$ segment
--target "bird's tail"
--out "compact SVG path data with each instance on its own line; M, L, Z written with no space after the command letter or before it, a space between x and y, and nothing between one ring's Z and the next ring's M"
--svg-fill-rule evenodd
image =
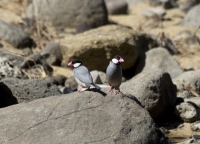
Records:
M102 88L96 85L97 84L92 83L92 84L96 89L100 89Z

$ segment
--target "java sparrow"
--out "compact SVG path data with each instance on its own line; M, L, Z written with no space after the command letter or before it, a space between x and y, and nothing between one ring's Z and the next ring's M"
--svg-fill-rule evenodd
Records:
M77 82L81 87L81 89L78 90L78 92L80 92L82 88L91 88L90 87L91 85L95 87L97 89L101 89L100 87L95 84L94 85L93 79L88 69L84 66L80 60L72 60L68 65L68 66L72 66L74 67L73 72L73 76L74 74L75 79Z
M125 61L123 59L122 57L117 55L117 56L114 57L110 62L108 66L106 71L106 75L108 80L108 82L110 85L109 93L110 91L111 93L114 87L116 91L115 90L115 94L118 94L120 92L120 88L119 88L121 84L122 78L122 70L120 64Z

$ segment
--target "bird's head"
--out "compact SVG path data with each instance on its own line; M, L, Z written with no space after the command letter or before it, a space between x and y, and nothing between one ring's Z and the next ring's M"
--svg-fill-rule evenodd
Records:
M116 56L112 59L112 62L115 64L120 64L125 61L123 59L121 56L118 55Z
M71 61L70 62L68 65L68 66L72 66L72 67L76 68L82 65L82 62L79 60L75 59Z

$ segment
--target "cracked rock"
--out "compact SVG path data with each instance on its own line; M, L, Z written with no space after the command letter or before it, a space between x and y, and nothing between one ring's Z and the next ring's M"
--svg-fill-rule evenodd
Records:
M122 94L116 95L107 95L103 91L99 92L91 90L79 93L73 93L61 96L35 100L29 103L21 104L2 109L0 109L0 121L1 119L0 128L0 143L3 144L7 143L11 144L32 143L42 144L46 143L57 144L66 144L88 143L126 144L136 144L138 143L147 144L151 143L156 144L168 144L167 140L152 119L147 111L140 106L133 100Z

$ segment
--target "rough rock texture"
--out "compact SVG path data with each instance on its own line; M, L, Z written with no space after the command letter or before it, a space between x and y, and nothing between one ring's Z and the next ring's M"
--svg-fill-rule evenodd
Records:
M26 34L22 31L9 24L5 23L5 22L0 20L0 40L3 40L9 43L15 47L18 48L32 47L34 44L33 40Z
M51 42L53 43L48 43L42 51L41 53L40 51L40 55L44 56L45 57L48 64L53 65L60 66L62 61L62 56L60 48L60 44L59 43L55 43Z
M177 77L173 79L173 83L177 86L178 91L181 92L185 90L192 92L193 94L200 95L200 72L199 70L197 71L191 71L185 72Z
M76 91L78 86L78 84L75 79L74 76L69 77L67 80L66 78L65 85L65 86L70 88L74 91Z
M75 35L76 36L67 37L61 40L61 51L63 56L63 60L62 64L67 67L68 62L72 59L81 59L84 65L90 70L98 70L105 71L108 65L110 60L116 55L118 55L122 56L125 61L122 65L122 69L126 69L132 66L133 66L138 56L138 50L145 42L144 38L145 36L141 34L138 34L131 29L122 26L112 25L107 25L84 33Z
M147 144L166 144L168 143L163 134L155 124L147 111L141 107L133 100L123 95L116 95L118 96L111 95L103 96L97 92L90 92L74 93L57 97L51 97L34 101L29 103L17 105L2 109L0 109L0 118L1 122L0 125L0 144L10 144L33 143L42 144L46 143L57 144L65 144L90 143L123 144L140 144L138 143Z
M178 105L177 105L174 114L175 112L175 116L179 118L181 120L185 122L195 122L197 119L197 111L196 109L192 104L188 103L182 103Z
M11 90L14 97L17 98L18 103L27 102L31 101L36 99L43 98L51 96L53 96L61 94L61 93L57 87L57 86L51 84L44 80L34 79L23 80L15 78L6 78L0 81L2 82Z
M34 0L32 4L31 3L27 9L27 17L31 19L35 17L35 14L39 11L38 19L44 20L47 19L51 22L58 28L72 27L77 28L75 27L82 25L80 24L85 24L89 25L93 27L97 27L108 23L107 10L104 1L102 0L93 1L89 0L58 0L54 1L38 0Z
M190 9L186 16L185 17L183 21L183 25L186 26L193 28L198 28L200 25L200 14L199 16L200 10L200 4L197 5Z
M17 100L13 95L11 91L4 83L0 82L0 108L1 108L15 104L17 104Z
M160 70L156 70L154 71L147 71L139 74L130 80L124 83L122 83L121 87L121 91L126 94L130 94L136 97L140 102L143 107L148 110L152 118L157 122L159 122L171 117L170 115L173 114L173 111L175 107L176 99L176 88L173 84L169 74Z
M105 3L109 14L127 14L128 9L128 5L126 1L124 0L105 0Z
M185 12L189 12L187 11L189 10L194 6L200 3L200 1L198 0L182 0L177 4L179 4L179 8Z
M8 58L4 58L0 57L0 80L7 77L13 77L17 78L24 79L28 78L24 73L10 62L8 62L10 61L6 59Z
M196 131L200 131L200 121L196 121L191 127L192 130Z
M200 107L200 97L194 97L185 99L183 100L186 102L195 104L199 109Z
M181 74L182 72L182 71L176 60L172 57L166 49L162 48L157 48L150 50L147 52L146 53L146 59L141 59L137 66L136 67L136 73L140 73L142 66L140 65L145 64L142 70L143 72L145 71L152 70L161 69L169 73L172 78L173 78Z

